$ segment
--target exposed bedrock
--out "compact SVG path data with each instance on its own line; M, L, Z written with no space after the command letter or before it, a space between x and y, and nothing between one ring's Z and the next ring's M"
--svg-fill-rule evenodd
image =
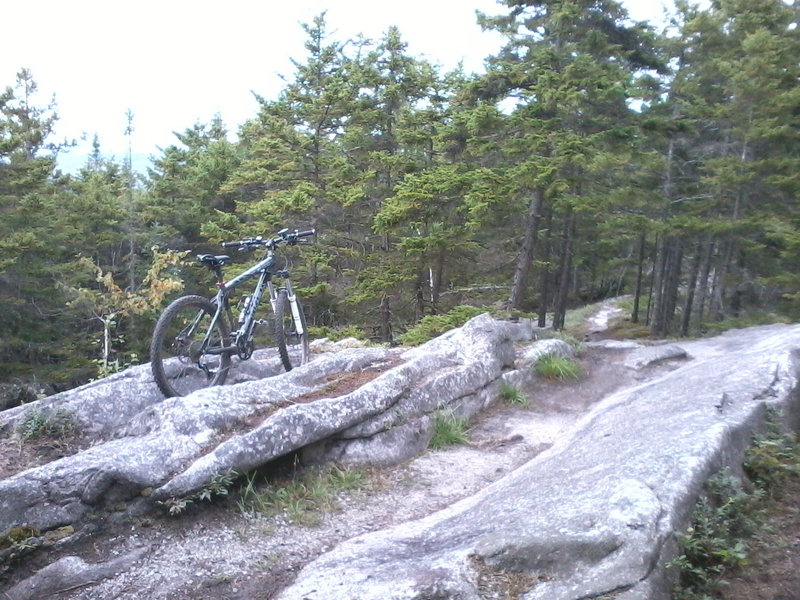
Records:
M680 344L694 360L654 381L613 394L594 407L572 435L481 492L425 519L349 540L305 567L295 582L279 596L280 600L409 599L437 598L482 599L503 591L514 581L520 598L548 600L591 598L614 593L616 598L670 598L670 590L663 566L675 551L672 532L684 526L704 482L724 465L737 468L754 432L764 427L767 406L779 407L791 426L797 425L797 367L795 358L800 342L800 327L772 326L730 332L712 340Z
M514 370L516 342L533 338L531 325L501 322L484 315L412 351L382 348L343 348L318 355L311 363L288 373L251 381L253 371L270 372L270 364L244 363L233 378L244 382L201 390L185 397L164 399L158 394L147 366L133 368L116 376L0 414L0 432L10 437L16 424L30 411L70 414L94 445L71 456L12 475L0 483L0 533L22 524L42 530L73 523L90 511L129 502L135 511L146 510L154 501L184 498L209 485L216 476L232 471L243 473L290 452L305 448L319 460L354 457L353 462L388 464L409 458L427 447L431 415L441 410L452 410L469 417L496 399L497 383ZM321 442L333 439L335 450L327 451ZM352 377L352 389L341 391Z

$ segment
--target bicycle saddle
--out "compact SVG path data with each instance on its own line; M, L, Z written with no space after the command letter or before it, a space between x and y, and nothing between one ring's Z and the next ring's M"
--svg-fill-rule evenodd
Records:
M222 255L200 254L202 255L197 255L197 259L202 263L212 268L220 267L230 260L230 256L226 255Z

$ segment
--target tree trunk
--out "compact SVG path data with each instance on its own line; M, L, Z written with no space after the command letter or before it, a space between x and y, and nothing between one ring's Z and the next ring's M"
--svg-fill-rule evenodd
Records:
M709 279L711 271L712 256L715 244L713 240L708 239L704 242L704 246L702 260L702 264L699 277L699 287L696 311L696 320L699 322L703 320L705 314L706 304L709 293Z
M631 319L633 323L639 323L639 318L640 302L642 290L644 266L645 254L646 235L642 233L639 238L637 273L632 314Z
M686 297L683 310L682 320L680 334L683 337L687 336L690 328L691 318L695 295L701 267L703 250L703 243L699 242L696 247L695 256L690 271Z
M517 261L509 304L510 309L520 309L524 300L538 235L539 224L541 217L540 213L543 201L544 193L540 187L533 190L525 221L525 237Z
M547 221L545 230L544 245L542 253L543 262L547 264L541 269L540 280L540 297L538 321L538 327L546 327L546 316L548 308L551 285L550 268L550 261L552 246L552 211L547 211Z
M572 263L572 251L574 240L575 218L574 212L569 208L566 217L558 281L559 281L556 293L556 301L554 307L553 328L557 330L564 328L567 303L570 281L570 275Z
M680 281L680 275L682 260L682 247L680 239L675 237L665 238L662 245L661 274L659 285L656 289L655 306L651 326L652 332L657 336L663 336L669 333L677 304L678 289Z
M734 250L734 242L730 239L725 245L725 249L720 266L715 269L715 277L711 301L711 311L715 319L722 320L727 316L726 301L726 290L729 277L729 272Z
M419 266L415 286L415 321L419 321L425 314L425 310L424 289L427 269L423 266Z
M393 340L391 324L391 314L389 297L385 295L382 298L379 311L380 315L380 329L381 341L387 343L391 343Z
M656 252L654 260L652 283L650 293L650 300L648 308L648 323L654 331L656 324L662 321L661 315L663 288L663 283L666 265L666 244L664 236L660 235L657 240L656 245Z

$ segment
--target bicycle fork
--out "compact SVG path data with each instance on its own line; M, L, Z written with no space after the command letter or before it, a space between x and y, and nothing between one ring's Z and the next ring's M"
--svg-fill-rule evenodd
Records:
M285 287L292 315L295 331L298 336L302 336L305 332L302 318L301 320L299 305L296 294L293 292L290 281L286 279Z

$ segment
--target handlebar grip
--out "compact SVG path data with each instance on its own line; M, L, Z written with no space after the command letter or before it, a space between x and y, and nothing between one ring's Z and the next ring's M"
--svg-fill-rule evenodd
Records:
M221 246L226 248L233 247L240 247L244 244L238 241L235 242L221 242Z
M300 238L301 237L307 237L312 236L316 234L316 230L314 229L309 229L311 230L301 231L297 231L296 233L296 237Z

